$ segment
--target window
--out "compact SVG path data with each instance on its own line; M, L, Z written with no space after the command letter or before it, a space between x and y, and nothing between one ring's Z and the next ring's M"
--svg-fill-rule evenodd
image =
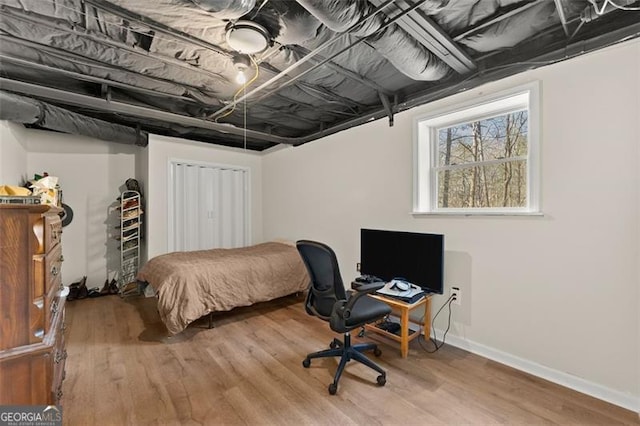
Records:
M538 85L534 83L491 97L487 97L452 110L441 111L417 118L415 122L415 152L416 160L414 202L414 213L500 214L539 213L538 194Z

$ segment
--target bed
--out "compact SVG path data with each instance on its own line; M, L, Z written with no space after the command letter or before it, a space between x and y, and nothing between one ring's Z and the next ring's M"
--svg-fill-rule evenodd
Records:
M228 311L234 308L274 299L307 290L309 279L306 269L294 245L290 243L268 242L247 247L231 249L216 249L186 252L176 252L157 256L146 263L138 273L136 280L150 284L155 291L158 298L158 311L170 334L180 333L192 322L212 312Z

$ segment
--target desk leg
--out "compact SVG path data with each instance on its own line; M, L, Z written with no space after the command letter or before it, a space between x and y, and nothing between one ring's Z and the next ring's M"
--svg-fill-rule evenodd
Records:
M423 331L425 340L427 341L430 339L431 323L431 296L426 299L425 307L424 320Z
M409 309L401 308L401 354L402 358L406 358L408 356L408 352L409 340L408 341L409 333Z

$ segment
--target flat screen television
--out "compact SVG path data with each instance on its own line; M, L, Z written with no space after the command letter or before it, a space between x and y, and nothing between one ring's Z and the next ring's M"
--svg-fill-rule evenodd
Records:
M426 292L443 294L443 286L444 236L440 234L431 234L395 231L366 229L361 229L360 274L374 276L386 281L396 278L401 278L420 287Z

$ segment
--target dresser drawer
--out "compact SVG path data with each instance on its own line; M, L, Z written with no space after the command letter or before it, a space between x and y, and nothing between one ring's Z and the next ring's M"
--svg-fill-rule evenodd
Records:
M61 277L62 257L62 249L60 244L46 255L35 255L33 258L33 268L34 272L33 281L33 292L32 297L34 298L42 297L49 293L53 286L59 285Z
M53 321L57 318L55 318L58 313L61 312L62 308L61 304L64 299L59 298L59 290L52 288L45 300L46 300L44 308L45 318L45 333L54 332L53 325Z
M57 290L60 290L61 274L62 263L63 259L62 254L62 249L61 245L57 245L50 253L46 255L45 260L44 271L45 293L49 293L53 287Z
M44 247L45 253L50 251L50 250L61 242L62 230L62 223L60 217L56 214L48 214L44 216L45 223L44 230Z

